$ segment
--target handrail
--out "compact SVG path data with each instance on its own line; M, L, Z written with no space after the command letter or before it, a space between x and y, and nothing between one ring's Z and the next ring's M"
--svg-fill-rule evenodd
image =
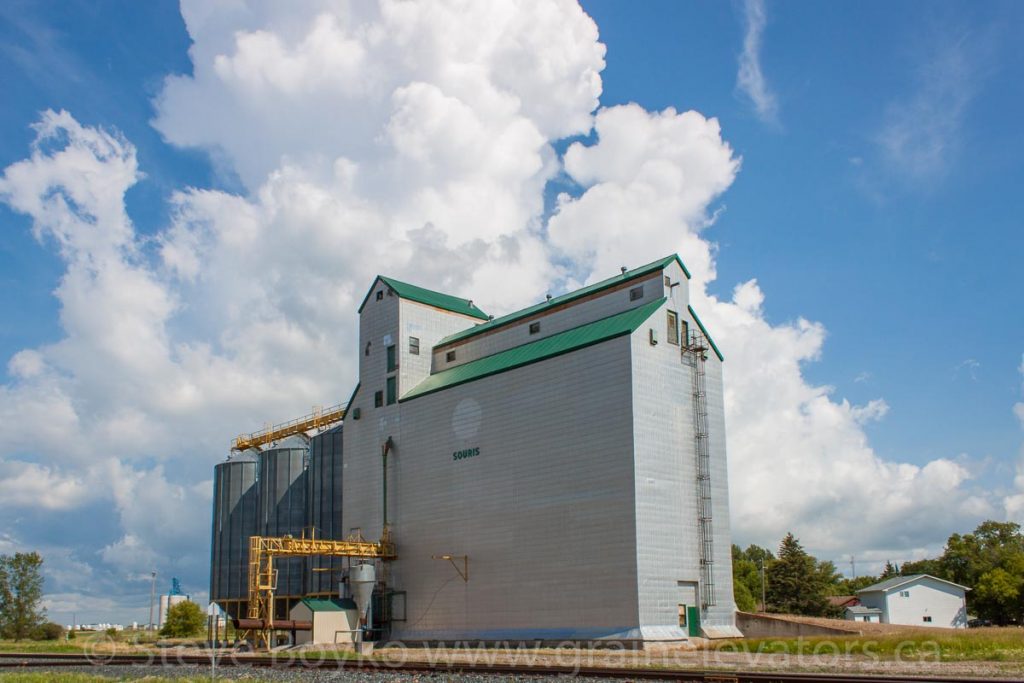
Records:
M268 427L252 433L239 435L234 441L231 450L240 451L252 448L257 448L280 440L288 436L307 432L317 429L323 429L343 420L347 406L340 404L326 408L314 408L313 412L302 417Z

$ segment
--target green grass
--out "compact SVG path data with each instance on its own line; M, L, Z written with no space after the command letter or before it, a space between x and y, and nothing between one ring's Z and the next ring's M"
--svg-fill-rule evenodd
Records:
M87 674L75 673L43 672L41 673L0 673L0 683L110 683L127 680L123 678L117 678ZM172 678L153 676L148 676L143 678L133 679L147 683L195 683L210 682L210 677L186 677ZM247 679L253 682L258 679Z
M122 650L127 647L142 646L154 646L158 641L166 645L182 644L187 645L194 643L196 639L178 639L160 638L155 634L133 631L120 631L111 636L103 632L83 632L79 631L75 638L67 641L63 639L46 641L24 640L16 642L12 640L0 639L0 653L23 653L27 654L46 653L77 653L94 648L101 650L117 647Z
M774 654L834 656L838 654L872 657L884 660L961 662L980 661L1024 662L1024 631L1012 628L985 628L954 633L949 631L927 632L918 631L890 634L873 633L862 635L840 636L821 636L797 638L755 638L713 643L711 649L724 652L747 652L753 654Z
M80 637L67 642L62 639L58 640L44 641L23 640L16 642L12 640L0 640L0 652L9 653L79 653L90 644L90 640L84 637Z

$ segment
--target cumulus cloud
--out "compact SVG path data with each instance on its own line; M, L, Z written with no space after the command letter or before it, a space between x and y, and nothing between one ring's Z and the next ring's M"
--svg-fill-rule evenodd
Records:
M777 119L778 109L777 97L768 84L761 67L761 54L762 40L767 21L767 14L764 0L745 0L743 6L745 31L742 51L739 57L739 67L737 75L737 86L753 105L759 117L763 120L772 122Z
M637 105L598 108L605 53L592 20L572 2L529 0L513 3L308 3L301 5L184 2L182 9L192 41L193 75L169 77L157 99L155 125L171 144L202 148L243 185L239 192L184 187L173 195L171 220L154 235L139 236L125 208L124 194L143 177L133 145L115 132L81 125L67 112L45 112L28 158L7 168L0 179L0 200L31 218L34 234L62 257L66 269L56 290L64 336L56 343L23 350L7 361L11 379L0 388L0 459L13 481L34 476L53 490L45 502L52 516L105 506L111 522L93 535L59 565L93 567L92 585L107 588L119 580L136 581L153 567L205 586L211 466L223 455L231 435L347 397L354 382L355 310L373 276L379 271L474 299L497 314L541 300L545 292L604 278L618 269L679 251L693 273L692 297L727 357L727 414L735 535L744 542L772 543L790 528L816 549L882 552L892 547L925 547L988 512L989 502L972 494L969 463L942 457L921 465L885 461L872 450L862 427L887 413L883 399L856 406L805 380L801 367L819 357L827 336L821 324L801 319L775 325L764 316L764 293L755 279L738 285L727 300L707 293L716 275L716 252L707 232L741 164L715 119L693 111L648 111ZM544 190L559 173L576 185L545 215ZM558 157L553 143L565 136L592 133Z
M15 508L38 506L44 509L67 509L77 507L91 497L91 492L84 482L72 476L68 476L50 467L28 462L0 460L0 507Z

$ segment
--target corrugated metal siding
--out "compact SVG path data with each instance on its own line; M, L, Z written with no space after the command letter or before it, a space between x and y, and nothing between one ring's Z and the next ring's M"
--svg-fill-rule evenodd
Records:
M714 573L718 597L718 605L710 610L705 620L707 625L726 626L735 624L731 547L731 522L729 500L727 449L727 426L725 421L723 372L724 364L714 355L709 354L706 363L706 376L709 436L708 440L711 459L712 500L714 519L715 559Z
M655 272L659 272L675 263L680 267L686 278L691 276L677 255L672 255L615 276L553 298L549 301L534 305L495 319L489 322L451 335L442 340L444 344L465 339L495 328L500 327L545 310L551 306L571 302L591 295L633 279L638 279Z
M385 296L378 302L373 295L360 314L358 359L359 357L360 389L352 406L360 409L361 419L355 420L351 409L344 422L344 440L343 517L346 535L357 527L367 539L378 539L381 532L381 447L388 434L397 430L399 404L374 408L374 392L384 390L386 378L385 338L390 336L392 342L399 341L400 325L399 311L403 301L397 296ZM363 355L368 342L371 346L370 356ZM360 511L360 515L352 515L349 511Z
M632 345L636 486L637 558L642 631L646 639L684 637L685 631L678 626L678 604L699 605L700 555L696 492L696 459L693 423L692 369L683 361L681 346L667 343L665 331L668 309L676 312L694 327L688 312L687 291L675 287L666 304L632 335ZM735 606L733 600L724 414L721 375L722 363L711 354L705 364L708 419L714 549L713 572L717 604L700 613L702 625L712 627L733 627ZM659 344L650 345L648 329L657 330ZM682 277L682 272L668 273L673 280Z
M399 316L400 336L398 343L400 354L399 383L399 397L423 381L430 373L432 368L432 348L443 337L453 332L468 328L472 323L461 316L452 315L412 302L402 300L399 306ZM409 352L409 337L419 338L420 354L414 355Z
M256 487L257 463L253 457L243 454L215 466L214 477L214 507L211 552L211 600L216 601L246 599L248 590L248 556L249 536L258 534L258 492Z
M629 338L622 337L493 376L402 405L400 428L389 430L397 445L389 461L389 500L399 559L391 564L392 586L407 591L408 623L395 625L397 638L595 638L627 633L637 626L634 544ZM439 554L468 555L470 580L464 583L449 563L428 558ZM380 480L349 468L346 483L372 488ZM345 504L346 520L366 519L366 527L378 519L374 510L356 510ZM480 454L455 460L454 452L478 449ZM379 471L379 454L368 464Z
M474 335L453 347L441 346L434 350L434 370L438 371L463 364L541 339L648 304L665 296L665 288L661 271L628 282L625 289L610 289L561 309L554 299L551 304L541 306L544 315L536 319L527 317L516 322L498 327L491 333ZM630 299L630 289L643 286L644 297L635 301ZM457 359L453 362L446 362L446 352L452 348L457 348ZM540 323L540 332L534 335L529 334L529 327L532 322Z
M431 375L401 398L405 401L542 360L551 358L630 333L640 325L665 301L661 298L635 309L614 315L531 343L527 343L502 352Z
M341 540L345 538L342 515L342 483L344 462L343 453L343 427L338 426L311 438L308 474L308 522L319 538ZM337 593L337 586L342 576L341 570L344 566L344 560L340 558L323 557L315 556L306 561L309 567L308 590L312 593Z
M302 444L297 437L290 437L282 445L262 452L259 457L259 513L260 535L274 537L289 535L300 537L307 524L307 480L306 461L308 457L308 445ZM302 558L284 558L275 560L274 565L278 573L276 594L280 596L302 596L305 591L305 575L306 561Z

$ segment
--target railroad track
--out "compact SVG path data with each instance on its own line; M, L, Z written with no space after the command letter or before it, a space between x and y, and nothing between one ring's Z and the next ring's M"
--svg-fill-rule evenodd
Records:
M217 655L215 659L217 668L230 667L320 669L345 669L360 672L499 675L518 676L565 676L627 680L697 681L707 683L976 683L985 680L998 680L1004 683L1024 683L1024 679L1005 679L898 675L872 675L737 671L704 671L687 669L623 668L580 666L527 666L469 663L390 662L370 659L313 659L308 651L305 658L289 652L287 656L266 656L230 653ZM67 653L39 654L0 653L0 669L49 668L96 666L173 666L178 665L211 666L211 656L185 655L174 652L160 652L149 655L84 655Z

